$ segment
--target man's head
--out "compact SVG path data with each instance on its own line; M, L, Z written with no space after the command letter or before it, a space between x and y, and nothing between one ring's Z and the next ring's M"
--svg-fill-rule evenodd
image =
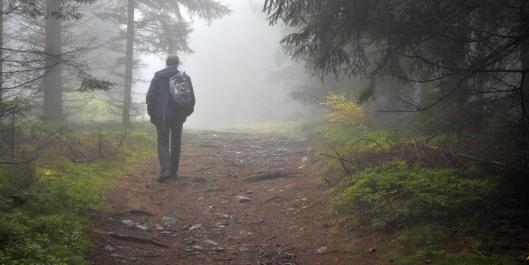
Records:
M166 66L177 67L179 64L179 57L176 55L169 55L166 60Z

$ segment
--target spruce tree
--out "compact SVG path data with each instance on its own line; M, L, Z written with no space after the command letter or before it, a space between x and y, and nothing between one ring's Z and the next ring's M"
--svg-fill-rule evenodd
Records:
M125 82L123 101L122 124L129 127L130 121L130 112L132 96L132 72L134 61L134 50L137 50L150 53L167 54L175 54L179 52L191 52L188 42L188 37L191 32L190 20L195 17L204 19L211 23L212 20L220 18L230 12L228 8L217 1L211 0L146 0L142 1L132 0L117 0L114 8L101 15L110 19L127 27L126 42L126 59Z

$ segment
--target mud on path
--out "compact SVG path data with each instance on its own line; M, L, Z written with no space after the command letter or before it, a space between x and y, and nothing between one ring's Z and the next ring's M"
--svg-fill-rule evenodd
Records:
M109 206L91 235L93 244L88 256L89 261L96 265L125 264L189 265L194 264L352 264L342 248L344 237L333 225L330 203L317 178L308 172L306 163L310 150L305 142L283 136L264 134L233 133L204 131L192 131L184 134L179 180L161 184L151 180L158 172L156 157L142 163L128 176L121 177L113 190L107 193L106 199Z

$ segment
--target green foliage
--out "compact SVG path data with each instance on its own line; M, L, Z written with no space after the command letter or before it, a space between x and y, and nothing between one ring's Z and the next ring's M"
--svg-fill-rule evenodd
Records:
M359 223L368 224L375 228L393 229L416 223L439 221L448 221L464 214L470 209L475 208L477 203L483 200L497 186L494 181L486 179L474 179L461 176L456 170L446 169L434 170L409 165L403 161L392 161L366 170L349 178L349 183L338 199L341 205L357 212Z
M314 159L314 168L318 170L322 175L342 181L347 174L344 170L342 162L351 170L357 171L369 165L378 163L382 156L389 151L398 142L392 132L385 130L373 130L365 128L358 128L355 126L345 126L324 122L316 122L307 125L309 138L311 139L318 152L318 159ZM341 161L336 157L341 157L347 161Z
M370 81L363 90L357 85L351 85L351 89L363 103L370 99L376 109L398 113L408 119L423 134L461 133L490 134L487 144L499 146L507 152L498 155L519 168L529 169L529 115L526 107L528 90L525 69L529 63L527 56L529 49L525 44L529 39L529 6L526 1L482 0L455 1L451 0L413 1L377 0L339 0L317 1L295 0L265 0L264 9L271 24L282 23L291 28L282 41L292 56L305 62L312 69L320 73L322 77L332 74L339 78L362 77ZM519 183L527 191L528 182ZM496 123L489 122L497 117Z
M0 218L0 241L3 245L0 249L0 264L15 265L54 264L64 265L71 264L86 264L83 259L85 251L88 246L88 242L85 235L88 223L86 219L75 214L61 213L33 213L27 210L22 209L8 214L3 214Z
M153 154L154 138L152 132L143 127L130 132L120 151L116 157L98 159L89 163L77 163L70 160L60 145L55 145L50 148L34 163L35 169L30 171L23 171L19 168L3 164L0 168L0 202L3 207L0 210L0 264L13 265L61 264L70 265L85 264L84 255L89 245L87 232L91 225L93 213L101 209L103 193L112 185L115 177L123 174L125 169L137 161ZM74 134L82 141L87 142L99 132L99 126L87 126L76 130ZM120 131L108 125L102 129L106 136L119 135ZM120 138L114 138L116 142Z
M76 20L80 19L84 15L79 12L80 6L94 3L97 0L72 0L68 1L61 1L61 5L60 9L50 14L55 17L59 18L63 20ZM21 13L26 14L32 17L41 17L46 15L45 7L41 1L29 0L12 0L8 2L9 8L13 12L15 11Z
M135 1L135 8L142 14L136 19L135 34L138 49L152 53L165 53L190 52L192 51L188 44L189 35L192 31L191 22L187 17L204 19L208 22L222 17L229 14L231 11L219 1L209 0L145 0L143 1ZM122 11L127 9L128 0L117 0L113 5L108 7L100 16L110 20L118 24L127 25L127 19L126 14Z
M512 244L512 239L504 239L506 243L491 242L491 238L498 239L493 226L489 226L493 220L517 220L526 216L519 211L511 211L502 208L495 202L503 184L500 171L485 169L483 164L467 161L450 164L443 159L441 163L428 164L418 159L410 141L427 142L439 146L460 142L475 143L476 137L470 134L465 137L459 134L441 134L434 138L414 132L390 131L386 129L358 128L334 122L321 121L311 124L309 138L316 144L316 149L321 156L314 160L316 168L327 181L332 180L337 184L336 207L363 233L378 233L387 237L381 244L379 253L385 253L395 265L435 264L440 265L502 264L506 265L517 264L516 258L520 256L519 250L499 251L491 251L493 245ZM428 156L437 157L438 153L426 149L418 151L423 160L427 160ZM406 133L413 133L411 138Z
M388 244L391 250L388 256L393 263L397 265L415 265L428 263L438 265L496 265L500 264L505 265L517 264L515 258L506 256L488 256L483 254L481 250L482 240L475 236L464 235L448 228L446 226L433 224L427 224L423 225L419 225L399 231Z
M79 89L77 89L81 92L84 92L98 90L108 91L109 90L115 85L114 83L106 80L100 80L89 74L83 71L79 71L79 78L81 81L81 85Z
M307 126L311 128L310 132L310 137L316 140L318 144L321 144L321 148L332 145L344 154L348 154L370 152L385 151L390 150L397 140L391 132L386 130L376 130L365 128L359 128L355 126L346 126L325 122L317 122Z
M271 24L282 23L296 30L283 38L283 42L294 57L304 60L313 68L320 71L324 74L333 73L338 76L360 75L370 77L389 77L408 82L428 85L431 92L436 92L438 96L448 97L456 90L468 89L462 82L472 83L472 92L501 90L515 95L516 91L508 91L508 85L501 83L492 84L490 88L486 88L485 82L505 81L522 77L519 65L512 65L512 60L520 60L520 48L511 49L506 42L511 36L518 36L516 42L523 43L529 38L520 29L520 24L527 19L527 5L522 1L511 3L501 0L486 1L472 0L455 3L449 0L417 1L402 1L376 0L370 1L350 0L309 1L301 0L267 0L264 4L264 11L269 15L268 19ZM439 98L429 98L433 101L424 101L424 107L420 106L412 109L423 109L432 107ZM371 85L365 90L364 98L374 95L375 85ZM459 94L457 100L467 103L465 95ZM482 74L491 68L497 69L494 73ZM497 35L505 30L510 35ZM495 55L501 51L501 55Z
M506 265L513 265L518 263L512 259L499 256L495 256L489 257L481 255L475 254L461 254L459 255L447 255L446 259L438 263L440 265L499 265L497 264Z

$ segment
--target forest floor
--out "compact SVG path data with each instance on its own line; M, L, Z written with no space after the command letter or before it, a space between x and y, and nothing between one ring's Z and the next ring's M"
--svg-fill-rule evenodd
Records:
M374 251L375 239L363 239L361 253L351 254L346 242L352 242L337 224L338 217L332 209L332 192L316 175L310 172L308 161L311 151L308 143L300 139L275 134L207 131L185 131L183 139L180 176L177 180L166 183L157 183L152 179L159 172L156 157L139 164L129 175L120 177L115 186L106 196L107 207L91 235L93 246L88 255L88 260L95 265L124 264L190 265L195 264L324 264L329 265L352 264L386 264Z

